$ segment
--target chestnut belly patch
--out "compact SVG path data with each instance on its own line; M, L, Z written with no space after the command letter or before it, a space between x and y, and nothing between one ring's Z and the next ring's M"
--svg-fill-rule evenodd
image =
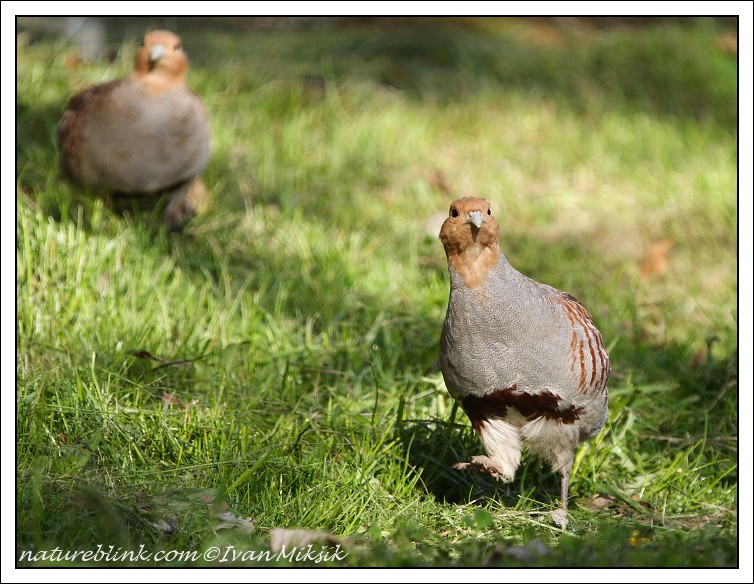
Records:
M483 396L467 396L460 399L461 405L469 418L474 428L479 431L483 428L486 420L493 418L505 419L508 415L510 407L514 409L529 421L544 418L550 420L557 420L565 424L572 424L579 419L583 409L572 405L565 407L558 407L561 401L560 397L551 392L546 390L536 393L517 391L517 387L514 385L508 388L494 390Z

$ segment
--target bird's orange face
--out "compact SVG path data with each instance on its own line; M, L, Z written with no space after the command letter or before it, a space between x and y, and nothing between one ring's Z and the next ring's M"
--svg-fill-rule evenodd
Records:
M138 52L136 58L135 71L137 75L145 75L154 73L168 81L183 82L188 66L188 58L183 50L180 37L168 31L162 30L155 30L145 34L143 45Z
M475 197L466 197L456 200L451 204L448 218L444 221L439 236L444 246L450 269L461 275L467 287L476 289L484 283L490 270L496 265L500 257L499 242L499 225L491 214L489 202L484 199Z
M444 221L439 236L445 248L447 254L459 253L473 247L498 247L499 227L497 222L491 214L490 203L484 199L476 197L465 197L451 202L448 218Z

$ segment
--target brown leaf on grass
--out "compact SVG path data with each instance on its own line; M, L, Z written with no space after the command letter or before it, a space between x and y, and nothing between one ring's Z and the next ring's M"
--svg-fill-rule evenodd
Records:
M329 532L318 530L292 529L276 528L270 530L270 546L273 552L277 553L282 550L284 546L293 547L305 547L316 542L336 545L343 542Z
M608 495L602 494L595 494L586 502L585 506L595 509L603 509L608 508L615 505L615 498Z
M643 281L649 278L657 278L661 277L666 273L669 263L669 251L675 244L675 240L671 238L667 238L652 244L647 251L640 265L640 279Z
M73 70L79 69L82 65L82 60L80 56L73 53L69 53L64 56L63 61L63 65L66 69Z
M178 405L182 402L175 395L166 391L167 392L163 392L162 400L165 405Z
M631 495L631 500L633 501L644 508L652 510L652 506L647 502L640 499L641 498L637 495Z
M717 44L720 49L724 52L728 54L733 56L737 55L737 35L733 33L727 33L722 35L717 38Z

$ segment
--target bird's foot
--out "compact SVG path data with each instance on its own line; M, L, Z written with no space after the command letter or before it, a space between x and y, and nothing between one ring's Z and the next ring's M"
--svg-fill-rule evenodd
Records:
M476 456L472 456L467 462L459 462L453 465L456 470L462 470L477 471L489 474L494 478L499 480L503 478L502 471L494 461L488 457L483 455Z
M565 530L568 524L568 513L566 509L560 507L550 512L550 516L554 523L559 526L563 530Z

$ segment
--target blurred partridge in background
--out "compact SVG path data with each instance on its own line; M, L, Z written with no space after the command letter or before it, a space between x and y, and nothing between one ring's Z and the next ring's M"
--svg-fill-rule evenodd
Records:
M580 442L595 436L606 421L608 412L607 382L610 371L610 362L601 337L589 313L576 298L524 276L510 265L499 246L499 228L487 201L480 198L468 197L454 201L439 234L447 256L451 283L449 302L441 336L440 360L443 376L450 394L459 401L479 436L487 454L454 465L459 469L481 470L507 482L513 479L520 462L523 444L547 461L561 476L561 508L553 513L553 518L562 525L566 524L569 483L575 448Z
M143 45L137 53L134 71L129 77L94 86L72 97L58 126L58 136L61 170L72 182L93 193L111 196L117 204L119 199L140 198L154 201L164 194L168 200L164 212L166 224L172 229L179 229L205 204L208 194L199 176L204 170L210 157L210 134L206 111L199 97L186 87L185 79L189 63L179 37L169 31L157 30L146 33Z

